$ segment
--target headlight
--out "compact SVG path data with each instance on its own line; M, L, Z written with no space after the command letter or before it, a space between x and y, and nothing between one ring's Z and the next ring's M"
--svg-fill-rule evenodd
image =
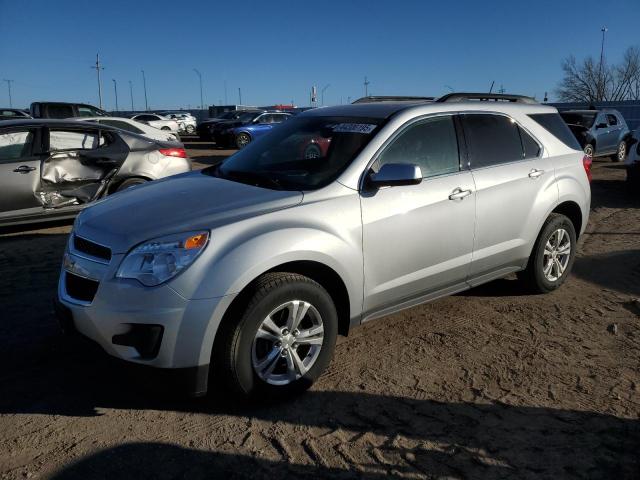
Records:
M190 232L171 235L154 239L139 245L129 252L118 269L116 277L134 279L146 286L156 286L172 278L192 264L208 243L209 232L203 231L201 232Z

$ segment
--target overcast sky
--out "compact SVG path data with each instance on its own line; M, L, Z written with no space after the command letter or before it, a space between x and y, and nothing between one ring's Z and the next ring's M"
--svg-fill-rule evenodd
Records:
M34 100L56 100L98 103L96 71L90 68L98 51L105 68L102 72L104 108L115 108L113 80L117 81L120 109L131 107L129 83L131 79L135 109L144 108L141 68L146 72L149 108L194 107L200 103L196 67L202 73L205 104L226 103L232 104L238 102L238 87L242 88L242 102L249 105L264 105L294 101L297 105L307 105L312 84L325 89L325 105L346 102L364 95L363 77L369 77L369 94L439 95L451 91L488 91L491 81L508 92L535 95L541 99L546 90L551 94L561 76L560 63L568 54L600 56L601 27L606 24L605 57L616 62L628 46L640 44L640 0L574 1L378 1L200 1L132 1L0 0L0 79L12 79L13 106L26 107ZM9 105L6 81L0 85L0 106Z

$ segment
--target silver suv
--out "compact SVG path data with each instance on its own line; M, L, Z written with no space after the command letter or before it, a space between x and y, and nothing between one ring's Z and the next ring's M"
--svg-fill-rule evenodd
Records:
M379 102L313 109L283 123L218 166L145 185L117 194L83 211L77 219L65 253L58 289L58 312L65 330L76 330L99 343L109 354L133 362L183 373L195 395L211 389L247 396L283 396L305 389L317 379L330 362L338 334L346 335L353 326L517 272L532 292L548 292L559 287L569 275L576 253L576 240L587 224L590 200L587 159L555 108L537 104L527 97L457 94L432 102ZM305 154L313 144L316 155Z

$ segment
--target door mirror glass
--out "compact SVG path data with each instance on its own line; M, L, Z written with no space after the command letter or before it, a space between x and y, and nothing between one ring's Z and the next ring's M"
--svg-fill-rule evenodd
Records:
M378 172L371 173L368 180L369 184L376 188L387 186L415 185L421 183L423 177L420 167L414 164L409 164L389 163L383 165Z

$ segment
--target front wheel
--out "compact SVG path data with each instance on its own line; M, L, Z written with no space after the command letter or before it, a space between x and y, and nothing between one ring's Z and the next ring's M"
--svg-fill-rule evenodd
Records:
M291 273L269 273L257 280L250 301L241 316L229 318L220 328L212 359L215 371L213 382L222 382L227 391L243 397L259 397L282 398L299 393L309 388L327 367L332 357L337 335L338 321L335 306L329 294L321 285L307 277Z
M238 149L241 149L245 147L251 142L251 138L248 134L243 132L244 133L239 133L236 138L236 145Z
M117 187L116 191L122 191L134 186L146 183L148 181L142 178L130 178L125 180Z
M618 144L616 152L611 159L615 162L621 162L625 160L627 152L627 147L626 142L622 141Z
M189 125L186 126L186 132L191 135L192 134L196 131L196 130L195 126L189 124Z
M562 285L568 276L574 263L576 250L576 233L573 223L564 215L552 213L546 221L537 239L525 270L518 273L518 278L531 290L536 293L549 293Z

